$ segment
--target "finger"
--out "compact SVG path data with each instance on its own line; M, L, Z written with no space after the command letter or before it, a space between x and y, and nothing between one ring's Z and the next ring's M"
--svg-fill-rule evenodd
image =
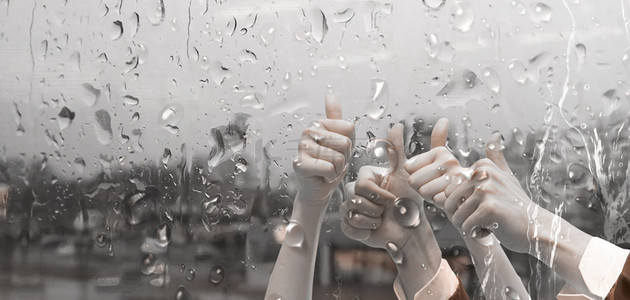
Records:
M473 191L473 194L469 197L462 203L460 205L458 209L452 214L451 221L453 225L457 228L462 228L464 222L478 209L481 199L477 193L476 195Z
M410 174L412 174L420 169L425 167L430 164L433 163L438 154L438 150L437 152L432 150L427 152L417 155L407 160L404 166L405 170Z
M339 120L342 119L342 110L341 105L339 101L335 96L331 94L327 94L325 98L325 107L326 117L329 119L335 119Z
M466 181L457 187L447 198L444 205L444 209L448 216L452 216L463 202L465 202L468 197L473 194L475 188L475 184L470 181Z
M363 241L367 240L370 236L371 234L371 230L361 229L354 228L354 227L349 224L348 220L344 217L341 222L340 226L342 231L347 236L352 239L359 241Z
M441 209L444 209L445 202L447 198L444 192L441 192L439 193L433 197L433 201L436 206Z
M415 190L419 190L422 186L434 180L443 176L446 172L446 168L438 163L433 163L429 165L418 170L410 175L409 179L409 183Z
M316 177L316 176L324 178L328 182L335 180L337 176L334 165L329 162L313 158L306 154L300 158L293 161L293 165L296 175L303 177Z
M348 137L354 144L355 138L355 125L351 122L342 120L330 119L321 119L313 122L314 126L321 127L329 131Z
M313 126L308 128L303 131L303 137L307 136L311 138L316 142L321 145L325 147L330 148L345 155L349 155L352 148L352 143L351 139L343 135L334 132L328 131L320 127Z
M373 218L350 210L346 218L349 224L356 229L362 229L373 230L379 228L381 225L381 218L379 217Z
M374 203L363 197L354 195L344 202L345 205L349 211L355 211L370 217L380 217L384 211L384 205L378 205Z
M460 168L453 177L450 184L445 188L444 192L446 197L447 197L459 186L463 183L470 179L474 171L469 168Z
M498 168L510 174L512 173L502 151L502 147L501 142L502 138L500 133L496 131L490 138L487 143L486 152L486 157L492 161Z
M390 192L380 187L384 175L378 172L380 169L369 167L362 167L359 171L355 187L355 194L363 197L377 204L384 204L389 202L393 202L396 197Z
M346 162L345 159L345 155L332 149L323 146L318 144L313 140L309 137L305 137L300 144L300 153L304 154L308 154L310 157L333 164L335 172L338 175L344 171Z
M406 157L404 149L404 125L399 123L393 126L389 131L387 139L390 143L393 149L388 149L389 160L392 167L395 167L395 170L403 169L406 161Z
M431 149L442 146L446 146L447 139L449 126L449 120L445 118L440 118L434 126L431 137Z
M418 191L423 198L433 201L434 196L439 193L443 192L445 188L449 185L451 181L447 180L444 176L441 176L420 187Z

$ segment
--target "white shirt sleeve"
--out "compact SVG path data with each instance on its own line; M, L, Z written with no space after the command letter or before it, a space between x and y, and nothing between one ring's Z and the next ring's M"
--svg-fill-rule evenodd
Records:
M453 295L457 289L459 282L456 275L454 274L446 260L442 259L439 269L431 280L419 291L415 294L413 300L432 299L447 299ZM399 300L408 300L405 295L404 291L399 279L398 277L394 283L394 291Z
M616 282L623 269L625 263L630 252L615 245L599 238L592 237L584 252L579 264L579 269L585 283L589 296L578 293L571 287L565 286L557 297L558 300L581 299L602 299L606 297Z

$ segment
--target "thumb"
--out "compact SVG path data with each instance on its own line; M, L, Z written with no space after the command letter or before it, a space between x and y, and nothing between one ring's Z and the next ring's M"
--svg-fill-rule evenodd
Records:
M403 137L404 129L404 125L399 123L390 128L387 139L391 145L391 149L388 149L388 153L391 166L397 170L399 169L403 169L406 161L406 157L404 149L404 135Z
M492 161L498 167L502 170L506 172L511 173L509 166L502 152L502 147L501 142L502 138L501 133L497 132L492 134L487 143L486 150L486 157Z
M446 146L447 139L449 126L449 120L446 118L440 118L436 123L433 129L431 136L431 149L436 148L442 146Z
M325 98L325 107L326 117L329 119L341 119L342 117L342 112L341 105L339 101L335 96L331 94L327 94Z

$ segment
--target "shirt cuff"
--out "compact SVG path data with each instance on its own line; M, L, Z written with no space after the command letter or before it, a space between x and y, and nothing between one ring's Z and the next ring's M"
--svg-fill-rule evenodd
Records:
M442 259L439 269L431 280L419 291L415 294L413 300L417 300L426 299L425 295L431 296L434 299L447 299L453 295L459 285L459 281L456 276L452 271L447 261ZM394 283L394 292L399 300L408 300L405 295L401 282L397 277Z
M579 269L587 289L589 293L599 299L605 298L615 284L621 273L630 252L600 238L592 237L583 254L579 264ZM593 299L591 297L578 293L571 287L565 286L558 296L559 300L568 299Z

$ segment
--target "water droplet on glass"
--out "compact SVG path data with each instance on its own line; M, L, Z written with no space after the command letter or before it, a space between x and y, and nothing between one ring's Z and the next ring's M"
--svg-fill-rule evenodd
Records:
M341 70L347 70L348 66L348 65L345 58L343 56L339 55L338 58L338 65Z
M181 264L180 267L179 272L182 273L184 272L186 268L185 264Z
M423 4L427 7L434 10L438 10L439 9L445 5L446 0L422 0Z
M513 288L508 286L509 287L506 287L504 292L505 292L506 299L511 300L519 300L521 299L520 296L517 291Z
M496 94L498 94L500 90L501 84L500 78L496 71L491 67L487 67L482 70L481 82L482 81L483 83L488 89Z
M190 300L192 299L191 295L187 289L183 286L179 286L176 291L175 296L175 300Z
M185 277L188 281L192 281L195 277L195 270L192 268L188 268L186 272Z
M527 70L524 64L519 60L512 60L508 66L508 69L513 79L518 83L522 85L523 85L527 82L528 78Z
M139 99L136 97L129 95L127 95L123 97L123 102L125 105L134 106L138 105L139 103Z
M178 22L176 18L173 18L173 19L171 23L171 29L173 32L177 32L179 30L179 26Z
M338 23L346 23L350 21L354 17L356 13L354 9L350 8L346 9L335 13L334 14L332 18L333 22Z
M224 277L225 276L223 267L217 265L213 267L210 271L209 276L209 282L216 285L219 284L223 281Z
M149 21L152 25L157 26L163 23L165 19L165 8L163 0L144 0L147 13L147 17Z
M123 28L122 22L117 20L112 23L111 36L110 36L112 40L117 40L122 36L124 31Z
M113 133L111 127L111 118L109 112L102 109L95 112L95 118L96 124L93 125L98 140L101 145L107 145L112 141Z
M546 4L542 3L538 2L540 3L536 3L533 7L533 12L531 18L534 23L546 23L550 22L552 14L552 10L551 7L547 6Z
M630 48L629 48L627 49L626 49L624 54L622 58L622 63L625 68L626 72L630 75Z
M221 86L226 79L231 77L232 76L232 72L220 62L216 61L211 65L210 74L213 80L216 85Z
M367 114L371 119L377 120L384 114L389 102L389 96L388 83L383 79L376 78L372 80L372 97L371 101L367 104Z
M173 133L173 129L177 129L177 126L184 116L183 107L179 104L169 104L164 107L160 112L158 116L158 125L168 131Z
M160 225L159 225L157 230L157 234L158 240L161 245L161 246L165 246L169 244L171 240L171 231L170 226L167 225L169 224L164 223Z
M396 264L402 264L403 262L403 253L399 247L395 243L391 242L387 242L385 246L386 249L388 253L392 259Z
M512 3L512 7L515 9L518 14L522 15L526 14L527 10L526 6L519 0L513 0Z
M302 247L304 240L304 230L301 224L295 220L291 220L289 224L287 225L286 229L286 233L284 243L285 244L291 247L298 247L296 248Z
M311 35L318 43L322 43L329 29L326 16L321 9L312 9L310 10L305 10L306 16L310 20L311 26Z
M247 171L248 164L246 160L243 158L239 158L236 164L235 165L235 173L243 173Z
M287 90L290 88L292 80L291 81L291 76L290 72L287 72L283 78L282 81L281 87L283 90Z
M58 115L58 119L57 119L60 130L63 130L69 127L72 123L75 117L75 113L71 111L71 110L64 106L61 110Z
M169 148L164 148L163 154L162 156L162 160L161 160L164 165L167 165L169 160L171 157L172 156L171 151Z
M102 248L103 247L107 244L108 240L108 239L106 235L107 234L101 233L96 237L96 244L97 246Z
M581 70L585 62L586 58L586 48L584 44L580 43L577 43L575 47L575 52L577 60L577 69L580 70Z
M83 92L81 96L84 102L89 106L94 106L100 96L101 92L101 90L94 87L91 83L85 83L82 85L83 89L82 90Z
M525 141L525 137L522 131L515 127L515 128L512 129L512 133L515 141L520 145L523 146Z
M127 196L123 202L122 209L123 214L127 222L132 225L136 225L141 223L154 217L155 213L155 210L160 193L155 187L148 187L143 191L137 191Z
M260 38L262 42L266 45L270 45L276 38L276 29L274 25L272 24L268 24L263 27L262 28L260 32Z
M202 222L207 231L212 231L212 226L217 224L220 220L221 212L220 206L221 195L216 195L215 197L202 201L201 206Z
M143 257L141 267L141 272L145 275L150 275L155 273L157 268L157 257L152 253L148 253Z
M460 1L455 2L455 9L452 14L452 26L459 31L466 32L470 30L474 21L474 12L472 4L468 2Z
M374 138L367 142L366 149L369 164L374 165L386 165L390 163L389 159L388 150L392 146L390 142L385 139L380 139Z
M462 116L462 123L463 123L465 127L470 128L472 127L472 121L468 116L464 116L463 118Z
M244 107L251 107L255 109L260 109L264 107L265 101L264 97L261 94L257 93L252 93L244 96L240 101L240 105Z
M138 49L137 53L138 57L138 63L141 64L145 64L147 61L149 53L147 46L143 43L139 43L141 44L138 44Z
M418 205L414 200L407 198L399 198L395 200L394 207L394 214L399 225L400 225L406 228L414 228L420 225L420 221L421 213L420 209Z
M472 238L481 239L487 237L490 233L491 232L479 226L475 226L471 231L471 236Z

